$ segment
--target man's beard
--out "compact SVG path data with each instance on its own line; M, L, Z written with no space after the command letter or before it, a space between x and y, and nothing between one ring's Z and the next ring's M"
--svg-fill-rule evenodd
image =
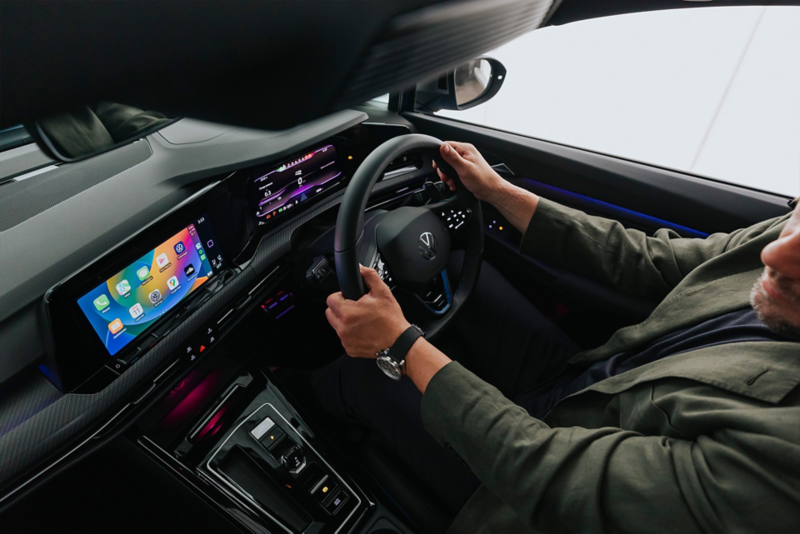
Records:
M777 333L791 337L800 338L800 325L791 324L786 318L778 312L773 304L773 300L771 296L767 294L762 285L762 279L760 276L751 290L750 299L751 305L755 311L757 316L768 328Z

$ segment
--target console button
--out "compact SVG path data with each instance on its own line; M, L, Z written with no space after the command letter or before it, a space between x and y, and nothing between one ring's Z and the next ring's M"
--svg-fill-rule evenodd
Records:
M332 515L336 513L349 498L349 494L344 490L340 490L335 492L331 498L327 502L324 506L327 511Z
M107 365L114 371L120 374L126 370L129 364L124 360L118 357Z
M218 336L216 330L215 326L208 326L203 329L204 335L204 339L207 344L210 345L214 344L216 341Z
M295 474L300 472L306 465L306 459L302 450L299 446L295 445L282 454L281 461L283 464L289 471L291 473Z
M268 451L273 452L280 444L284 440L286 435L281 429L276 426L271 431L266 433L259 441L266 447Z
M274 421L268 417L266 417L251 431L251 435L256 439L259 440L268 432L276 427Z
M338 492L338 486L329 480L324 482L314 496L318 502L324 506L325 503L334 493Z

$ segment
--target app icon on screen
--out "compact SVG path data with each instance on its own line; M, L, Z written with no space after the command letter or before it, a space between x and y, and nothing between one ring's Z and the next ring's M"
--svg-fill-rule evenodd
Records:
M196 245L195 245L197 250L202 250L202 244L200 243L196 243Z
M161 301L162 297L161 292L157 289L156 289L149 294L149 299L152 304L155 304Z
M131 291L131 287L129 283L126 279L124 279L117 284L116 285L116 289L119 294L120 295L124 295Z
M132 318L136 319L144 313L143 307L138 303L137 303L130 307L129 312Z
M137 270L136 273L140 281L143 281L149 276L150 272L149 268L147 266L143 266Z
M189 263L189 265L185 267L184 271L187 278L191 278L195 273L195 269L193 265Z
M205 261L207 257L201 252L200 255L200 259L201 261Z
M121 330L123 329L123 325L122 321L118 318L110 322L108 326L110 331L112 334L116 334Z
M159 268L161 268L165 266L169 261L166 254L162 252L156 259L157 264Z
M95 307L98 311L102 310L109 306L109 298L105 295L101 295L93 301Z
M168 286L170 290L173 290L178 287L179 283L179 282L176 276L174 276L169 279L168 280Z
M173 246L175 251L179 256L181 254L186 250L184 245L183 242L179 242Z

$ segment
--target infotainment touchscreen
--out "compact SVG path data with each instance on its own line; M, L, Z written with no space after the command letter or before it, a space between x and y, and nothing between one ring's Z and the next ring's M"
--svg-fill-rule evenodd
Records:
M275 167L256 169L252 189L252 198L256 215L260 224L264 224L293 210L296 206L326 192L340 183L343 177L342 169L334 145L326 145L298 156Z
M207 218L203 216L77 300L79 307L84 314L110 354L114 355L204 283L223 267L223 259Z

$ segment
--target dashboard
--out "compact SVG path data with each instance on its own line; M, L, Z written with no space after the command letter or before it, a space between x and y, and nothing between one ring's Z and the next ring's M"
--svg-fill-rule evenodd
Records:
M42 281L45 271L51 279L38 305L30 305L40 331L28 337L42 343L20 342L26 331L15 324L13 343L0 344L0 373L10 373L34 387L10 389L3 402L11 410L0 410L0 505L14 500L29 485L59 466L75 447L90 448L112 420L116 426L135 420L148 403L164 402L163 392L189 382L233 327L260 302L277 319L294 306L286 295L277 295L275 306L264 300L277 282L288 277L293 235L314 219L333 220L348 180L365 156L385 139L408 132L408 125L369 123L361 112L344 112L296 129L278 133L245 131L183 120L130 146L128 153L145 148L151 153L143 161L120 169L112 176L3 233L3 244L11 244L25 230L29 238L18 242L19 260L29 259L26 284L13 288L14 272L0 283L0 303L16 297L17 310L25 314L26 290L35 295L30 279ZM335 500L304 498L301 525L327 524L339 512L351 523L375 503L351 480L321 458L310 429L299 434L284 422L301 419L290 405L275 395L256 369L242 371L255 382L243 397L244 385L236 387L237 427L236 439L252 444L251 425L278 424L289 436L282 449L252 452L273 468L272 477L337 479ZM394 161L374 190L370 206L381 206L415 194L430 176L431 168L411 154ZM231 483L225 483L228 450L217 442L216 450L203 449L209 441L201 431L204 445L195 447L197 458L214 453L214 461L195 474L217 480L215 500L229 499ZM81 250L81 260L60 252L58 242L51 248L23 247L39 224L43 233L56 234L68 228L64 249ZM287 525L264 505L237 502L267 524ZM286 454L299 463L299 454L315 468L285 472ZM171 444L153 439L150 452L157 457ZM26 365L24 351L31 353L25 374L4 364ZM244 397L250 398L255 415L243 414ZM105 248L86 264L87 250ZM207 398L208 406L222 406L224 399ZM107 160L126 155L112 152L98 157ZM53 463L39 463L66 449ZM215 375L220 369L208 367L204 372ZM177 462L173 452L162 461ZM61 223L47 228L48 218Z

